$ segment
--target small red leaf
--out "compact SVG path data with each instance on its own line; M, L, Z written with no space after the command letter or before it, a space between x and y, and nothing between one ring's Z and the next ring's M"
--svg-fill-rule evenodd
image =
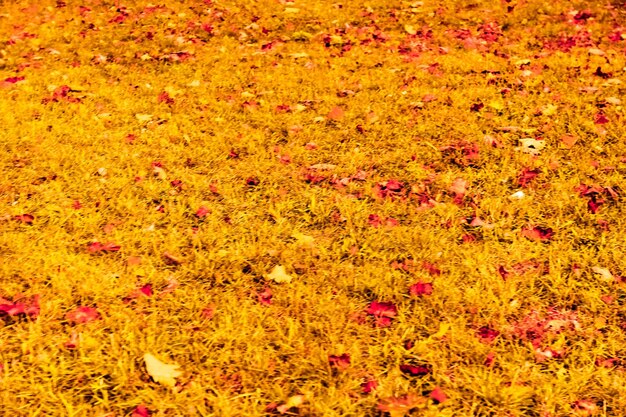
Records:
M528 168L524 168L520 173L518 176L518 180L517 181L519 186L523 188L526 188L533 179L539 175L541 171L537 169L532 170Z
M411 285L409 289L409 293L413 296L418 296L431 295L433 291L433 287L432 283L422 282L418 282L412 285Z
M202 206L200 207L199 207L195 214L198 218L202 218L206 216L206 215L210 213L210 211L207 207L203 206Z
M594 122L598 125L602 125L608 123L609 121L609 120L603 113L599 113L597 114L596 114Z
M91 322L100 319L100 315L96 308L86 306L82 306L77 308L66 314L67 320L75 324L82 324Z
M499 336L500 332L487 326L484 326L479 329L478 330L478 335L483 343L491 343Z
M136 407L133 411L131 417L149 417L153 414L152 413L145 405L141 404Z
M361 384L363 394L368 394L370 393L378 387L378 384L376 380L369 378Z
M27 316L34 318L38 316L40 312L40 307L39 302L40 296L36 295L29 301L24 302L22 301L18 302L15 300L20 300L20 297L15 297L14 301L7 300L0 297L0 317L5 315L12 316L21 316L19 315Z
M153 293L151 284L147 284L143 286L138 290L138 291L146 296L150 297Z
M121 247L112 242L110 242L103 244L99 242L95 241L97 242L93 242L89 245L88 250L90 253L103 252L114 252L118 251L122 248Z
M447 400L447 396L446 395L442 389L436 386L430 394L430 398L434 400L437 403L442 403Z
M400 366L401 372L407 375L412 376L424 376L430 373L431 371L430 367L426 365L416 365L404 364Z
M531 228L529 227L523 228L521 234L523 236L531 240L548 241L553 237L555 233L551 228L547 228L536 226Z
M172 104L174 103L174 99L165 91L164 91L160 93L158 97L158 101L159 103Z
M263 291L259 292L257 292L257 298L259 303L263 305L267 306L271 305L272 301L272 293L270 288L269 287L265 287Z
M335 121L339 121L343 120L344 116L344 112L342 108L337 106L330 110L330 111L327 116L328 119L331 120Z
M33 215L29 214L20 214L22 215L18 215L14 216L14 219L23 223L30 225L33 223L34 217Z
M348 368L349 368L351 361L350 355L345 353L341 355L329 355L328 359L331 367L336 368L340 370L344 370Z

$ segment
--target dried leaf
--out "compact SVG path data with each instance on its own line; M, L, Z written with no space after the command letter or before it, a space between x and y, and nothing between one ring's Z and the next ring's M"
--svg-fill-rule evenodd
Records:
M292 277L286 273L285 267L281 265L276 265L270 273L264 276L268 279L274 281L277 283L288 283L292 281Z
M170 387L174 387L176 383L175 378L179 377L182 373L178 371L179 365L167 364L162 362L150 353L146 353L143 357L145 362L147 371L154 381Z
M593 272L600 275L603 280L607 281L611 281L614 279L614 275L607 268L603 268L598 266L595 266L591 268Z

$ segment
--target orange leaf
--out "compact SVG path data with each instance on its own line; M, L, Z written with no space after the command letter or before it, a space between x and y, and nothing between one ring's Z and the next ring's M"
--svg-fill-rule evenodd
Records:
M336 106L328 113L327 118L330 120L339 121L343 120L344 116L344 112L342 108Z
M574 136L569 135L565 135L561 137L561 141L566 148L571 148L574 146L578 139Z

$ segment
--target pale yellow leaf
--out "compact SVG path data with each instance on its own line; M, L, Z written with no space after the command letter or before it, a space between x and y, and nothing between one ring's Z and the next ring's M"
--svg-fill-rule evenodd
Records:
M147 114L143 114L137 113L139 114L135 114L135 118L136 117L138 121L143 122L147 122L152 120L153 116L154 115Z
M265 275L266 278L274 281L278 283L288 283L292 281L292 277L286 273L285 267L281 265L276 265L273 269L269 274Z
M163 363L150 353L146 353L143 358L145 362L147 371L154 381L170 387L174 387L176 383L175 378L179 377L182 373L178 371L179 365Z
M595 266L591 268L593 272L601 276L605 281L609 281L613 280L614 277L612 273L607 268L603 268L598 266Z

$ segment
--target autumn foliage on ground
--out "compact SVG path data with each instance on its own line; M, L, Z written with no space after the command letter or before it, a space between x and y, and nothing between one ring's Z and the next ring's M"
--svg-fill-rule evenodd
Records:
M623 101L626 70L626 7L622 1L459 0L383 1L192 0L188 1L45 0L0 2L0 410L10 416L248 416L271 415L328 416L618 416L626 411L626 267L624 263L626 143Z

